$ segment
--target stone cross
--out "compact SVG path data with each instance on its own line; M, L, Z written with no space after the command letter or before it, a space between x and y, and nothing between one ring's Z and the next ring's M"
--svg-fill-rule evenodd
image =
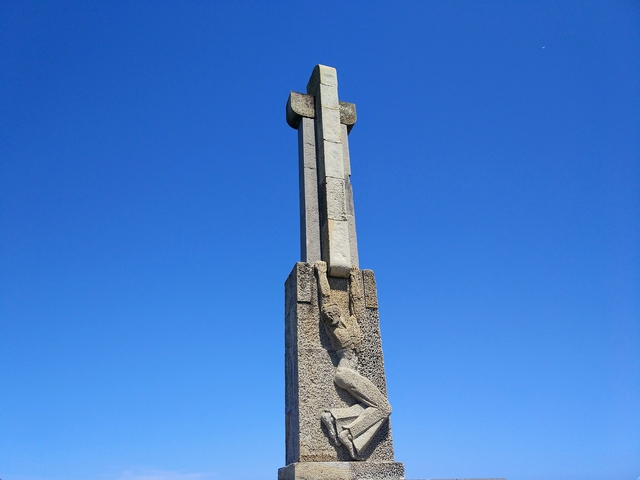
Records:
M338 100L336 69L317 64L307 85L307 94L291 92L287 103L286 116L288 124L298 130L301 219L301 262L297 263L285 284L285 382L286 466L279 469L278 480L404 480L404 465L395 461L390 421L391 406L388 402L380 333L376 284L373 270L359 270L348 142L348 135L356 120L355 105Z
M330 276L346 278L352 266L358 266L358 255L353 200L350 178L351 174L348 141L348 135L356 120L355 104L338 101L337 76L335 68L317 64L307 85L307 95L291 92L287 105L287 123L298 130L299 142L301 221L301 261L312 263L318 260L326 260Z

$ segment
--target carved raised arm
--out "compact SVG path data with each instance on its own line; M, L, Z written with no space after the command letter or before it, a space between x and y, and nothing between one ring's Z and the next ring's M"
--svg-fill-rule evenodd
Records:
M327 266L326 262L322 261L317 261L314 266L318 279L318 283L321 296L321 307L330 303L330 287L327 276Z
M360 270L356 267L352 267L350 271L350 304L351 314L356 316L359 322L364 319L365 309L365 305L363 291L361 283L362 279Z

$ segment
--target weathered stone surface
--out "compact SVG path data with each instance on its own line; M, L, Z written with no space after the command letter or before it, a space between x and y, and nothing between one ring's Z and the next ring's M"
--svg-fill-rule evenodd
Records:
M305 117L301 119L301 123L298 129L299 167L317 171L315 129L315 123L313 118L307 118ZM317 178L313 183L317 184ZM316 197L315 203L317 203L317 199ZM315 193L317 197L317 191Z
M354 103L344 102L340 101L340 113L341 123L347 126L347 131L350 132L357 120L356 107Z
M309 303L313 302L314 283L313 281L313 269L311 265L307 264L302 264L298 270L296 286L297 288L297 299L298 303Z
M351 480L352 478L348 462L304 462L300 463L294 463L279 469L278 474L278 480Z
M404 465L400 462L360 463L351 464L354 480L373 480L400 479L404 480Z
M307 86L308 95L290 91L286 110L288 124L299 131L299 160L301 220L301 261L312 262L322 259L328 262L331 276L347 276L349 268L353 265L358 266L358 253L352 190L350 179L351 169L348 142L348 132L356 121L355 105L338 99L337 74L334 68L321 65L316 65Z
M337 85L327 85L321 84L318 88L315 95L320 97L320 104L322 108L326 108L330 109L335 112L335 119L339 125L340 121L340 109L337 89Z
M334 373L339 358L326 331L321 322L318 288L312 265L300 262L296 264L285 284L285 334L286 458L287 464L298 462L322 462L351 461L350 455L345 448L332 446L321 423L321 416L325 409L348 407L358 402L346 392L334 384ZM380 391L387 395L378 316L377 309L366 308L366 320L360 324L362 341L358 362L358 371L373 382ZM377 433L368 448L365 462L393 462L394 456L390 422L386 421ZM348 279L329 277L333 301L339 304L341 308L349 309Z
M325 142L323 146L322 150L318 149L318 159L319 181L324 182L325 177L330 177L339 179L343 179L345 175L344 170L344 165L342 143Z
M278 473L278 480L404 480L404 467L402 463L392 462L368 463L370 462L312 462L306 463L302 462L292 464L280 469Z
M325 106L321 106L321 115L318 115L318 119L319 133L318 138L322 138L326 142L332 142L341 146L341 131L340 114L338 109ZM320 96L316 96L316 103L321 102L324 97Z
M319 198L322 253L322 259L327 262L331 276L347 276L351 264L348 225L344 216L346 212L346 202L344 182L345 177L342 138L343 138L343 127L340 122L340 110L337 86L337 74L334 68L317 64L307 85L307 92L315 97L316 146L318 166L318 178L320 185ZM343 183L331 182L335 179ZM341 213L336 219L337 212Z
M347 277L352 264L350 256L350 247L348 242L349 234L349 228L347 218L343 220L329 219L323 224L321 232L324 240L322 243L322 252L323 258L329 259L329 274L334 277Z
M352 265L359 266L359 260L358 253L357 240L355 220L355 216L347 214L347 219L349 240L350 256L350 260Z
M299 179L300 197L301 261L312 263L321 259L320 218L318 195L318 182L314 119L302 117L298 129L299 151Z
M323 65L316 65L311 75L307 85L307 93L310 95L316 95L320 85L337 87L337 72L334 68Z
M286 118L287 122L292 128L297 129L302 118L315 118L315 100L313 95L304 94L291 91L286 106ZM339 101L340 123L347 127L347 132L350 132L357 119L355 104L347 102Z
M377 288L374 273L372 270L362 270L364 283L365 299L365 303L367 308L371 308L378 309Z
M355 211L353 197L353 191L350 179L351 173L347 126L342 124L342 136L343 156L345 191L345 203L349 232L349 243L351 264L355 266L359 266L358 244L357 241L355 217Z
M335 200L327 203L326 212L327 219L340 220L346 220L347 210L345 190L345 182L343 178L325 177L324 185L324 189L322 190L326 196L332 197Z
M341 132L341 137L343 160L343 171L344 177L348 179L351 175L351 169L349 147L347 126L343 124L341 127L342 131Z
M303 94L291 91L286 106L286 118L287 122L292 128L297 129L302 117L315 118L315 109L313 96Z

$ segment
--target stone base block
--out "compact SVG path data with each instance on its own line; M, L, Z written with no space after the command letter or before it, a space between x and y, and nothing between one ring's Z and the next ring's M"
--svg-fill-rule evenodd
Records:
M278 470L278 480L405 480L404 465L398 462L300 462L290 464Z

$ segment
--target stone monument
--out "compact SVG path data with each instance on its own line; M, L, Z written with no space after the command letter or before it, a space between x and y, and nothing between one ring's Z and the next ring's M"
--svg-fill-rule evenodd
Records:
M404 465L395 461L390 421L391 409L387 395L380 331L375 277L372 270L359 270L348 138L356 119L355 104L339 101L336 69L317 64L308 83L306 94L291 92L286 107L286 122L298 131L301 221L301 261L295 265L285 284L286 466L279 469L278 480L327 480L404 479Z

